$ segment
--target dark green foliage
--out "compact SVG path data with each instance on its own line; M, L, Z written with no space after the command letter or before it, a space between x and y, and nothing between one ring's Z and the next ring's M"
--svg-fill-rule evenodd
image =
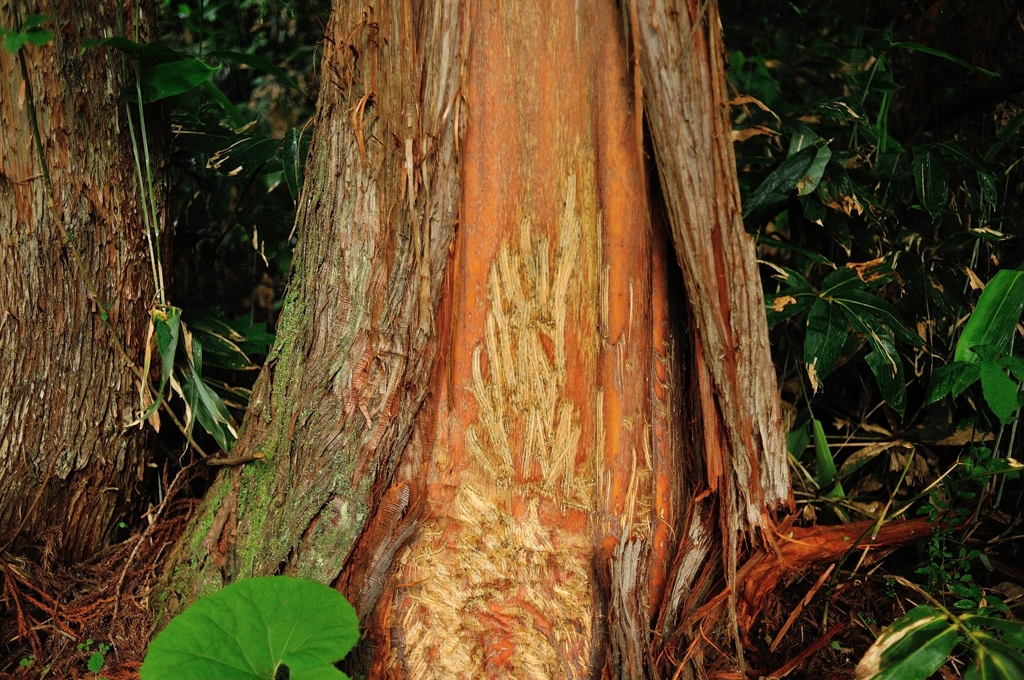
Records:
M316 93L314 44L330 7L324 2L297 14L289 4L248 2L216 4L199 1L162 4L161 24L164 32L159 41L145 43L122 36L85 40L82 49L116 49L126 54L128 82L124 95L135 120L148 119L151 143L155 145L153 130L170 121L171 195L169 200L174 249L173 275L168 277L170 304L156 308L153 318L158 357L147 357L146 371L160 359L160 382L152 385L152 402L142 418L149 418L166 400L187 427L187 436L206 437L191 429L196 420L222 450L229 450L235 439L235 423L245 409L254 373L271 345L285 275L290 265L295 209L301 191L310 135L307 127Z
M964 654L966 678L1018 678L1024 628L1006 621L1001 599L989 589L1001 578L993 574L984 537L1015 525L1022 511L1003 494L1019 499L1018 467L1008 456L1020 454L1018 426L1024 377L1019 325L1024 304L1024 147L1021 133L1024 117L1024 55L997 42L960 39L959 34L991 28L1000 7L941 2L891 5L821 2L782 5L759 0L722 0L734 103L733 118L745 224L757 240L772 342L785 400L792 406L788 441L797 496L805 504L803 517L826 522L871 518L881 523L908 511L925 513L935 527L906 583L939 603L907 614L877 644L874 673L857 677L925 678L945 663L949 653ZM998 507L1000 530L978 528ZM955 621L941 606L965 612Z
M954 360L978 362L978 357L965 358L963 345L977 334L1004 345L1019 321L1024 295L1002 294L998 314L982 299L965 330L962 322L972 312L977 288L991 280L993 288L1010 288L1010 268L1019 264L1024 201L1016 187L1022 182L1021 101L995 102L980 118L952 120L945 125L917 124L901 100L908 89L919 89L913 66L938 62L963 77L946 83L948 96L955 97L955 84L984 85L999 77L992 70L919 40L898 40L893 9L818 3L800 8L745 1L734 33L726 28L731 82L737 95L734 119L747 228L757 236L764 268L767 311L783 382L793 403L843 411L836 403L860 403L854 422L870 411L878 425L890 431L945 430L980 406L978 426L990 432L1011 421L1019 405L1007 367L988 362L976 401L945 402L941 408L926 406L952 394L973 396L981 375L942 367ZM862 390L864 368L873 375L874 389ZM998 317L999 333L987 329ZM760 27L750 16L764 16Z

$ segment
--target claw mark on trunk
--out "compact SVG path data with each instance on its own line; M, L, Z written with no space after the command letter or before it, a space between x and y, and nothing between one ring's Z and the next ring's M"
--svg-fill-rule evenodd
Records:
M575 178L569 177L563 213L551 232L559 235L555 248L524 219L517 242L505 241L491 266L488 283L490 303L482 344L473 351L471 391L478 404L478 419L465 430L465 446L473 463L460 478L454 501L424 524L419 540L398 561L406 566L403 576L412 603L403 614L404 655L409 677L586 677L592 650L594 594L591 533L595 518L596 488L591 452L580 457L581 432L579 408L567 394L566 319L569 304L579 304L581 221L577 211Z

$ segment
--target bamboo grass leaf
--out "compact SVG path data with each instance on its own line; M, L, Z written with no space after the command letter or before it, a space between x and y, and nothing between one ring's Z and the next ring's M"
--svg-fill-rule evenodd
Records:
M982 359L975 353L970 350L976 346L985 345L994 345L1006 348L1024 309L1024 270L1000 270L986 286L958 341L955 352L955 360L977 363Z
M743 214L744 218L756 212L765 211L782 203L788 196L811 166L817 153L816 148L808 147L783 161L760 185L743 207Z
M934 219L944 209L949 198L949 186L948 173L943 159L939 151L932 147L916 147L913 152L913 173L915 190L922 205Z
M808 315L804 345L804 360L812 388L812 392L817 392L821 381L825 379L832 370L849 335L847 321L841 310L834 304L818 298L813 304Z
M931 404L950 394L955 398L980 378L980 368L978 364L963 362L956 362L937 368L932 375L925 401L926 405Z
M949 654L962 637L958 629L942 612L923 604L915 608L890 625L871 647L857 666L856 680L924 680L944 664Z
M980 375L983 394L986 402L1001 423L1005 425L1011 421L1014 413L1020 406L1018 395L1018 385L1004 373L1003 368L996 362L986 361L980 364Z
M259 55L229 50L216 50L206 54L207 57L230 61L245 65L268 73L289 86L301 91L300 87L296 81L279 67L268 59Z

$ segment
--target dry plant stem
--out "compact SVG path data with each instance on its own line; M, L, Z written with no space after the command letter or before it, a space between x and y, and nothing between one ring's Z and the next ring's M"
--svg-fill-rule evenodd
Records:
M809 658L826 644L847 626L846 622L840 622L835 625L819 638L783 666L771 673L768 677L773 678L780 678L784 677L801 666Z
M141 380L146 380L141 371L129 355L116 330L104 316L101 300L96 286L79 252L74 239L70 234L61 218L62 210L58 204L42 143L38 122L33 90L29 76L24 50L19 50L17 55L23 79L33 141L45 186L46 203L54 223L58 228L66 251L70 254L80 278L85 286L88 297L94 303L95 313L100 319L107 331L110 341L129 369ZM40 486L36 492L28 512L24 514L17 528L10 537L4 549L10 547L34 513L54 472L59 458L54 457ZM168 413L178 429L186 436L192 446L202 455L206 455L194 441L172 411L164 405L164 411Z
M53 221L58 226L67 249L71 254L83 282L86 286L89 296L97 306L101 304L95 286L76 246L60 217L60 211L56 203L56 195L53 189L39 133L33 96L23 52L19 50L19 57L26 90L26 100L29 108L34 141L47 190L46 194ZM107 329L111 342L127 365L141 381L146 381L146 377L128 354L114 327L97 312ZM209 455L195 442L186 428L164 401L161 406L180 432L184 435L192 448L205 458ZM38 501L38 496L42 494L41 488L33 505ZM150 179L150 191L152 191L152 179ZM135 144L133 133L131 143Z
M805 606L811 602L815 595L835 568L836 563L833 563L827 568L795 607L769 647L770 651L775 652L778 646L792 625L803 610Z
M259 460L265 459L265 455L261 452L253 454L227 458L207 458L205 462L209 466L235 466Z
M190 471L191 464L179 470L174 479L168 486L163 500L149 521L147 528L137 539L116 583L114 594L114 607L112 617L116 618L119 613L121 592L124 580L141 546L150 536L157 525L164 511L176 492L180 481L187 478L185 473Z

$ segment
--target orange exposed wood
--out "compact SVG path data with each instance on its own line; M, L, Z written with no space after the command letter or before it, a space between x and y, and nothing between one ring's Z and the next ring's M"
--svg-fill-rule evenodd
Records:
M514 3L487 1L474 4L470 18L472 39L464 85L468 121L462 149L462 200L452 273L451 323L445 374L429 403L436 433L428 459L408 480L419 489L424 515L417 534L397 558L397 571L386 591L387 610L373 626L390 649L378 663L395 677L590 677L607 651L606 616L622 629L643 631L663 591L674 518L668 404L670 378L664 257L652 232L629 63L621 17L613 1ZM605 610L600 595L609 588L623 594ZM654 469L664 472L656 487Z

